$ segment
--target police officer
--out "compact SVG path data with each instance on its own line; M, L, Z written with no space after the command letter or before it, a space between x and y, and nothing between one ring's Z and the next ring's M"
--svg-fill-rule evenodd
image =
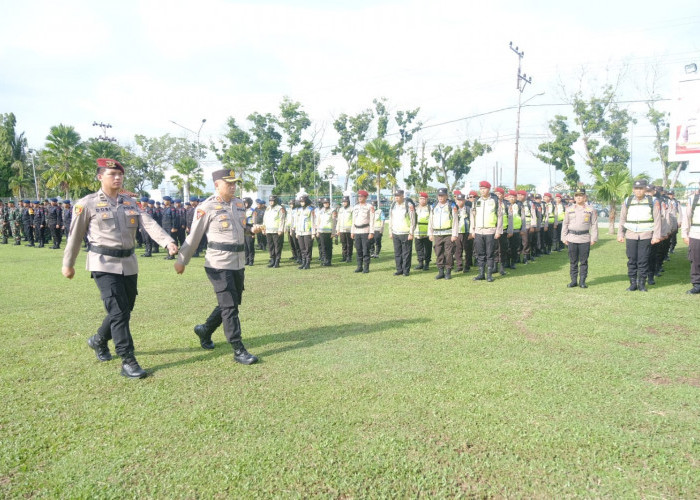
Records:
M470 269L469 254L469 248L473 242L470 238L470 232L469 228L470 218L470 206L472 205L467 206L466 194L459 193L455 198L455 202L457 207L458 225L458 236L454 243L454 258L457 272L467 273Z
M256 203L254 224L261 227L264 223L264 216L266 209L264 200L260 199L256 199ZM264 231L256 231L257 237L257 249L262 250L267 250L267 241L263 232Z
M177 236L176 240L176 244L181 245L186 238L186 211L182 204L182 200L180 199L173 200L174 205L174 209L176 217Z
M21 245L21 212L20 208L15 206L15 200L9 200L8 205L8 220L12 236L14 240L14 245L17 246Z
M336 230L337 216L337 212L331 208L329 198L321 198L321 207L315 211L316 215L316 219L315 223L316 229L316 235L319 247L319 252L322 257L321 266L332 266L332 237Z
M266 236L269 249L270 261L267 267L279 268L283 246L285 226L287 216L286 211L279 201L276 195L269 196L269 205L265 211L263 222L263 230Z
M457 207L448 202L448 192L447 188L439 188L437 192L438 199L438 203L432 207L428 231L429 237L434 246L438 273L434 279L451 279L451 272L453 265L453 244L456 240L458 235L458 227L459 219L457 213Z
M351 236L352 220L352 209L350 206L350 200L349 196L343 196L340 207L337 212L337 216L336 233L339 237L342 250L342 262L352 263L353 245Z
M375 219L374 208L371 204L367 203L368 191L362 190L357 192L358 202L353 206L352 219L351 237L354 241L356 253L357 266L354 272L369 273L370 255L370 242L374 237L374 223Z
M216 170L212 175L216 192L197 207L191 231L180 251L174 266L177 273L182 274L198 246L203 235L207 234L208 244L204 268L216 294L217 304L205 323L194 328L195 332L199 337L201 346L206 349L213 349L214 345L211 339L212 333L223 323L224 333L234 352L234 360L239 363L249 365L257 362L258 358L247 351L242 342L239 309L244 288L244 235L249 229L246 222L246 209L243 202L235 196L236 183L241 180L234 177L233 171L225 170Z
M690 196L687 201L681 222L681 236L683 240L688 246L688 258L691 264L690 273L692 288L685 293L691 294L700 294L700 205L699 201L700 196L697 193Z
M429 265L432 255L432 241L429 237L428 232L431 209L428 203L428 194L425 192L420 192L418 205L415 210L416 212L416 225L413 233L418 263L414 268L416 270L429 270Z
M554 245L558 246L558 242L554 234L559 224L558 219L557 205L555 204L551 193L545 193L543 200L543 219L547 220L544 226L544 236L543 240L544 242L543 246L545 254L550 255Z
M63 233L67 239L70 233L70 227L72 220L72 209L70 200L63 200L62 219L61 223L62 227L61 228Z
M23 208L21 213L22 221L25 237L25 241L30 242L25 246L31 247L35 247L34 236L34 210L33 203L30 203L30 200L23 200Z
M489 283L493 281L492 275L495 261L495 246L501 236L503 228L503 218L502 207L497 197L490 192L491 184L487 181L481 181L479 185L480 195L473 205L471 216L471 230L475 240L474 246L477 254L477 262L479 269L479 274L473 279L477 281L486 279ZM483 275L486 270L486 277Z
M510 204L505 195L505 189L501 187L496 187L494 193L499 201L501 211L503 215L503 234L507 234L507 237L499 238L495 245L495 260L498 264L498 271L501 276L506 276L505 268L509 266L509 242L512 238L513 231L512 226L512 214Z
M46 219L46 223L50 233L53 244L51 249L60 249L61 239L61 209L56 198L50 198L50 205L47 212Z
M253 199L245 196L244 201L246 226L247 230L244 235L245 257L245 265L250 266L254 266L255 252L255 236L252 232L255 221L255 210L253 207Z
M287 235L290 247L292 253L291 260L295 261L297 264L301 264L301 260L298 243L295 232L295 225L296 217L299 207L298 199L291 199L287 211L287 219L285 225L287 229Z
M587 288L586 282L588 271L588 258L591 246L597 242L598 238L597 211L586 203L586 196L584 188L578 188L574 194L575 204L565 209L564 217L561 230L561 237L564 244L568 246L568 251L570 263L570 272L571 282L566 286L570 288L574 287Z
M88 340L88 346L94 350L99 361L107 361L112 358L107 344L110 339L114 340L116 352L122 359L122 375L131 378L144 378L146 374L134 357L134 346L129 325L130 315L136 301L138 264L134 251L136 233L140 225L144 226L151 236L169 249L174 254L178 250L172 238L156 224L151 217L141 211L131 197L119 193L123 185L124 169L120 162L100 157L97 161L97 178L101 185L100 190L81 199L75 204L70 233L64 252L62 274L71 280L75 273L74 266L83 238L86 233L89 241L87 260L87 268L99 289L107 314L97 333Z
M299 251L301 263L298 267L299 270L303 270L310 269L310 263L312 258L313 240L315 233L315 221L314 208L308 195L302 195L299 200L300 206L297 210L295 216L295 233L299 247Z
M534 240L536 239L535 234L535 228L532 224L537 220L533 215L533 207L526 191L524 190L516 190L517 200L522 206L522 213L524 216L524 225L525 233L521 230L522 249L521 252L523 265L535 261L533 254Z
M45 247L46 216L46 212L43 206L40 201L36 201L34 211L34 239L38 244L39 249Z
M6 207L4 203L0 199L0 231L2 239L0 242L2 244L8 244L8 240L11 235L9 220L9 212Z
M179 219L176 209L172 204L172 198L169 196L164 196L163 199L164 207L162 213L162 228L176 241L178 237ZM171 260L174 258L170 253L163 258L166 260Z
M643 179L634 182L633 189L633 195L628 197L622 205L617 240L626 243L626 253L628 260L628 275L631 284L626 290L631 291L637 290L646 292L646 278L648 270L650 251L651 245L659 242L661 237L661 219L659 203L650 196L646 195L647 181Z
M370 242L370 256L373 258L378 258L381 252L383 235L385 223L385 217L383 211L378 207L378 203L375 199L372 203L374 210L373 232L374 236Z
M405 199L405 194L403 190L396 190L394 200L390 209L390 216L389 220L390 236L393 242L394 254L396 267L395 276L401 275L405 276L409 276L410 272L412 253L412 245L413 234L416 225L415 208L412 202Z
M552 234L554 247L554 251L560 252L563 248L563 243L561 238L562 226L565 215L565 207L563 201L562 195L560 193L556 193L554 198L556 218L557 222L554 233Z
M517 194L515 190L509 190L506 198L509 203L508 213L508 217L512 224L512 235L508 239L509 244L507 250L507 266L511 269L516 269L515 264L519 259L519 254L521 246L522 238L527 236L523 206L521 202L517 201Z
M145 228L141 227L140 231L145 251L142 257L151 257L153 248L153 241L149 235ZM149 197L141 197L140 200L142 203L142 211L155 220L154 216L154 208L149 202Z

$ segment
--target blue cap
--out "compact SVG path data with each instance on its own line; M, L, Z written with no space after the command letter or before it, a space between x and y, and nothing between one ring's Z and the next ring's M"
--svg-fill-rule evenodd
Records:
M190 202L199 202L199 199L196 197L191 197L190 200Z
M21 201L24 203L31 203L30 200L26 199Z
M69 204L72 202L69 200L63 200L63 203L65 204Z
M163 201L171 201L172 203L172 198L169 196L164 196L163 199Z
M58 202L58 199L56 198L50 198L50 201L53 202Z
M262 200L258 198L258 199L255 200L257 204L262 204L264 203L263 200Z
M148 202L148 197L144 196L140 198L140 201L143 202Z
M182 200L178 198L177 198L173 200L175 204L176 203L182 203Z
M32 203L36 204L40 204L41 202L38 200L33 201Z
M148 203L151 204L155 204L155 201L152 199L148 199Z

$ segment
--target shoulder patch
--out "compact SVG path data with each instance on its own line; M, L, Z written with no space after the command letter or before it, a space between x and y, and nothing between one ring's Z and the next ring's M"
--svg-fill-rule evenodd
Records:
M84 208L82 205L75 205L74 210L75 215L79 215L83 212Z
M197 209L196 214L196 218L199 219L203 216L204 216L206 212L205 211L201 209Z

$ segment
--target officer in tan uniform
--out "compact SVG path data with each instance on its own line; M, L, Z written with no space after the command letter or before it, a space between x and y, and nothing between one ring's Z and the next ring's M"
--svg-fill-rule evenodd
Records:
M133 198L119 193L122 187L124 176L124 168L119 162L111 159L99 158L97 162L97 178L101 184L101 190L89 195L76 202L69 235L64 252L62 274L71 280L75 274L74 265L84 237L87 232L88 243L87 268L99 289L107 314L96 334L88 339L88 344L95 352L99 361L107 361L112 358L107 344L110 339L114 340L116 353L122 358L122 375L132 378L144 378L147 374L139 365L134 356L134 346L129 324L130 315L135 303L137 292L138 261L134 253L136 233L141 225L161 246L167 246L170 253L175 255L177 247L172 239L149 215L140 210Z
M626 252L628 259L628 276L630 280L630 286L626 291L633 291L637 290L646 292L646 280L648 269L651 245L658 243L661 238L661 218L659 202L646 194L647 181L643 179L634 182L633 195L627 198L622 204L617 241L626 243Z
M403 190L397 190L395 193L395 198L390 210L390 220L389 224L390 234L390 238L393 242L396 270L394 276L409 276L412 256L412 245L413 234L416 225L415 210L414 204L405 199Z
M368 273L370 261L370 241L374 236L374 222L375 218L373 206L367 202L368 192L361 189L358 193L358 201L353 208L352 217L351 238L354 240L356 253L357 266L354 272L359 273L359 272Z
M279 268L283 246L283 238L286 220L286 211L283 206L279 204L279 198L275 195L270 195L269 200L269 204L265 211L263 221L263 232L266 236L269 250L270 260L267 267L275 268Z
M486 279L489 283L494 281L492 276L495 264L495 249L503 230L503 208L495 194L490 193L491 185L488 181L481 181L479 185L480 195L474 203L471 214L471 233L475 241L474 246L477 256L477 263L479 267L479 274L472 280L476 281ZM512 233L512 224L507 230ZM483 275L486 270L486 277Z
M459 218L456 206L452 206L448 201L448 192L447 188L439 188L437 192L438 202L432 209L428 229L429 239L433 241L438 272L434 279L451 279L451 272L453 265L453 245L458 237L458 230Z
M243 201L235 196L236 183L241 180L234 177L234 171L224 170L216 170L212 175L216 192L197 207L191 231L179 252L174 266L177 273L182 274L205 234L208 242L205 257L204 269L215 291L218 303L204 324L195 326L194 331L199 336L201 346L206 349L213 349L214 345L211 339L212 333L223 323L224 333L234 352L234 360L239 363L249 365L258 361L257 357L248 353L242 342L238 307L241 303L244 286L245 258L246 212L246 208Z
M691 264L690 273L692 288L685 293L690 294L700 294L700 197L697 193L690 196L687 202L681 221L681 235L684 241L688 246L688 258Z
M588 270L588 258L591 246L597 242L598 238L597 211L586 203L585 189L579 188L574 193L575 204L565 209L565 215L562 223L561 234L562 241L568 246L568 250L570 262L570 273L571 281L567 286L571 288L578 286L582 288L587 288L586 281Z

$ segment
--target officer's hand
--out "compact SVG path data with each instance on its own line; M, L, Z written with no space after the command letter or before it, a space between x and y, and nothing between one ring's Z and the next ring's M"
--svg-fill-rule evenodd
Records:
M597 242L595 241L591 241L590 244L592 246Z
M174 264L174 268L177 274L181 274L183 273L185 269L185 265L182 264L178 262L175 262Z
M368 238L369 239L373 239L374 236L373 233L369 233Z
M514 235L512 233L508 233L507 237L510 238Z
M451 242L455 242L457 239L457 237L452 236L451 238Z
M471 233L470 234L468 238L469 239L473 240L475 237L475 235Z
M175 233L177 232L177 228L172 228L171 231L171 233Z
M75 273L75 269L72 267L63 266L62 269L62 273L66 278L71 279L73 278Z
M565 240L564 243L567 247L568 245L568 241ZM591 242L591 246L593 243L594 242Z
M432 242L434 238L432 237L434 236L429 236L429 241L431 241Z
M390 239L393 239L393 233L390 232L389 235Z
M495 234L494 237L494 239L499 239L501 235L499 234Z
M409 241L413 240L413 235L411 234L408 235L408 239Z
M620 236L617 239L617 241L621 243L624 242L624 237Z
M167 248L169 252L169 255L174 255L178 253L178 249L177 245L173 242L172 242L168 244Z
M278 234L280 236L284 235L283 234L283 232L282 231L278 231L277 235Z
M653 245L659 243L661 240L657 238L657 239L652 238L651 244Z
M351 233L351 239L355 240L354 239L354 233Z

